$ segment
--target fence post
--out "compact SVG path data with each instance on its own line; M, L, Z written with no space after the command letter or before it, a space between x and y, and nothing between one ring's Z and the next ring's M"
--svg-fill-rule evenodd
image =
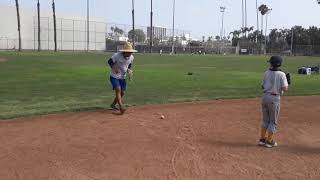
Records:
M95 22L95 52L96 50L96 32L97 34L96 29L96 23L98 22Z

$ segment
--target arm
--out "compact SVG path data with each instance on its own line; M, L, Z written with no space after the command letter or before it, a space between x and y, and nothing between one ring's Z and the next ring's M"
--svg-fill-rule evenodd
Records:
M282 80L281 85L282 86L281 90L284 92L288 92L289 91L289 87L288 89L289 85L288 80L286 74L283 73L282 79L280 80Z
M109 65L111 69L115 63L111 57L107 62Z

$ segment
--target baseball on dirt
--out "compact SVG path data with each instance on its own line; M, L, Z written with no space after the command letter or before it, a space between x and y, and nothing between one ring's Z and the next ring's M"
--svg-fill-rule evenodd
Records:
M163 119L166 117L163 115L161 115L160 118Z

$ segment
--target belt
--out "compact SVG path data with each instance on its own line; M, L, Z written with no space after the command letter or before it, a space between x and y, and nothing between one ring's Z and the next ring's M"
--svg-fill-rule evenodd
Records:
M264 92L265 94L269 94L273 96L279 96L279 94L274 93Z
M274 96L278 96L278 94L273 93L269 93Z

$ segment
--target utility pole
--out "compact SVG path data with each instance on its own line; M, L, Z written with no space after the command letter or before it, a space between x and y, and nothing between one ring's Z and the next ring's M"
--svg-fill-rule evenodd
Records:
M21 38L21 32L20 17L19 4L18 0L15 0L16 4L17 18L18 31L19 45L19 51L23 50L22 49Z
M55 2L56 1L52 0L53 15L54 30L54 51L57 52L57 38L56 25L56 21L55 6Z
M133 25L132 32L133 30L132 37L133 35L132 39L133 47L135 47L135 13L134 4L134 0L132 0L132 27Z
M152 53L153 39L153 0L151 0L151 5L150 20L150 53Z
M293 30L294 31L293 27L291 30L292 35L291 33L291 55L293 55L293 43L294 37L293 39L294 34Z
M220 38L222 43L222 47L221 50L222 52L222 48L224 47L224 36L223 38L224 34L223 36L224 30L224 14L226 7L220 7L220 11L222 14L222 25L221 29Z
M220 11L222 14L222 23L220 35L220 36L222 40L223 35L224 25L224 14L226 7L220 7Z
M90 21L89 15L90 17L89 10L89 0L87 0L87 52L89 52L89 44L90 40L89 33L90 35L89 30L89 22L90 24L89 19Z
M39 0L38 0L37 5L38 19L38 51L42 50L41 49L41 31L40 24L41 26L40 21L40 4Z
M258 0L256 0L256 9L257 23L257 33L255 34L257 34L256 38L256 42L258 42L258 38L259 26L259 15L258 4Z
M242 30L244 27L244 0L242 0Z
M256 0L256 10L257 24L257 29L259 32L259 13L258 4L258 0Z
M247 28L248 27L247 22L247 0L245 0L245 28ZM247 30L246 32L246 38L247 36Z
M172 38L172 42L173 40L172 45L172 54L176 53L175 52L175 0L173 0L173 30L172 35L173 33Z
M265 37L265 55L267 52L267 38L268 24L268 15L272 9L268 9L266 15L266 22Z

